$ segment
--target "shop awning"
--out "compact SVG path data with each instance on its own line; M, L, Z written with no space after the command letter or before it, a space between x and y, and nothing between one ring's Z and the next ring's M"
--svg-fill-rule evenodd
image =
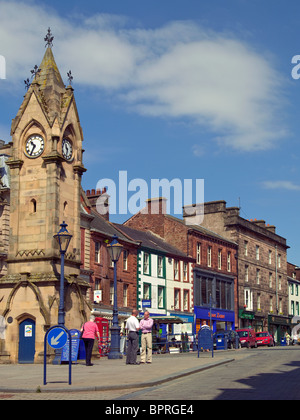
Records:
M239 309L239 318L246 319L248 319L253 320L255 317L255 313L251 311L247 311L243 309Z
M173 316L150 316L151 319L153 319L154 323L167 324L181 324L185 322L179 317Z
M296 324L300 323L300 316L294 316L291 321L292 324Z

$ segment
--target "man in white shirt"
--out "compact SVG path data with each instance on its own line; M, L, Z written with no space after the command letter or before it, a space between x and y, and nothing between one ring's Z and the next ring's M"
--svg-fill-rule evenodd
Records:
M128 329L128 344L126 360L126 364L131 364L136 365L140 364L136 361L137 357L138 343L139 338L138 333L140 327L137 319L138 311L134 309L131 316L127 319L126 326L127 331Z

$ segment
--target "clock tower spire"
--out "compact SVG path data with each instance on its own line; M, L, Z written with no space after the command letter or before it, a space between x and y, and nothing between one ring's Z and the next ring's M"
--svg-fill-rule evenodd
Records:
M86 317L88 309L84 296L89 285L80 278L81 253L80 216L81 178L85 170L82 160L82 151L83 134L76 105L73 87L64 85L52 51L53 37L49 28L46 38L46 51L39 67L34 73L34 78L26 93L22 104L11 125L11 157L6 161L10 169L11 188L10 195L10 227L9 248L7 264L8 274L0 283L5 281L7 288L7 298L4 310L4 316L9 316L15 319L21 319L29 314L36 325L36 347L42 350L44 330L57 322L59 295L60 257L58 245L54 237L63 221L67 222L69 232L73 234L65 259L66 311L66 327L79 328ZM17 334L17 326L12 326L7 330L10 337ZM15 353L12 358L18 358Z

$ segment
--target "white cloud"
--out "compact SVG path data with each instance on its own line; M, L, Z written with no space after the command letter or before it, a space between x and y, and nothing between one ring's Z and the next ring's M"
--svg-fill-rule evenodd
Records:
M262 182L262 184L263 188L268 189L273 189L271 190L277 189L295 191L299 191L300 189L300 184L296 184L290 181L282 181L278 180L280 181L266 181Z
M200 27L192 22L173 22L161 28L147 30L129 26L131 22L122 16L100 15L77 18L76 22L59 17L53 10L40 7L31 2L0 1L0 26L1 52L7 62L7 79L13 81L28 77L33 66L40 63L43 52L41 37L50 25L55 37L54 55L63 75L71 68L77 84L108 90L113 98L134 112L148 116L186 119L211 131L218 143L241 151L264 150L270 148L287 134L278 117L282 96L280 90L280 77L266 58L254 51L247 45L237 39Z

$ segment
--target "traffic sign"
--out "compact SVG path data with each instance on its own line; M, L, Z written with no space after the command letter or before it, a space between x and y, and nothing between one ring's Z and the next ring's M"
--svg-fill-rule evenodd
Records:
M66 342L67 344L68 336L66 330L60 327L55 327L48 333L47 340L49 346L55 349L59 349L65 346Z
M46 332L44 340L44 385L48 384L46 379L47 375L46 373L47 361L47 344L56 350L60 349L65 346L68 340L70 344L69 347L69 385L71 385L71 380L72 372L71 374L72 364L71 356L72 350L72 338L69 330L64 326L57 325L52 327ZM54 353L61 353L61 351L57 351L59 352Z

